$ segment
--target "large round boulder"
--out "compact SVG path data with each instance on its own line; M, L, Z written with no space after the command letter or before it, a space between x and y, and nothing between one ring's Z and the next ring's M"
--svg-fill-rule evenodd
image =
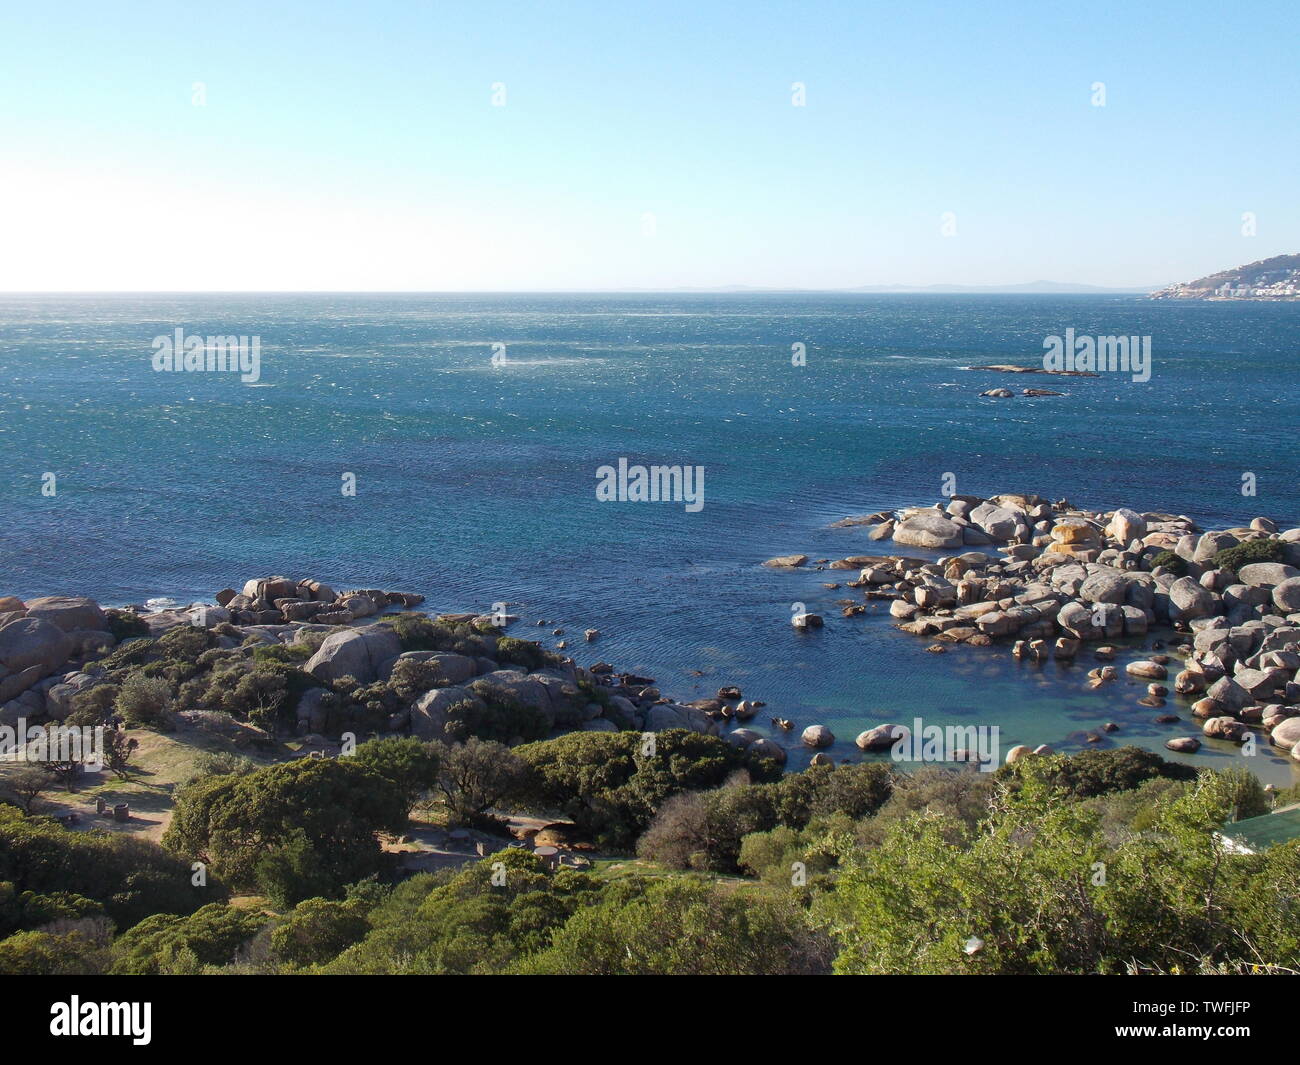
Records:
M1126 671L1128 675L1149 679L1167 679L1167 668L1162 664L1148 660L1140 660L1126 664Z
M1284 580L1273 587L1272 596L1274 604L1282 614L1288 614L1300 611L1300 577L1292 577Z
M908 731L905 727L894 724L884 724L862 732L855 739L856 746L865 751L879 751L891 748L898 740L907 736Z
M1147 527L1145 519L1139 513L1127 508L1120 508L1113 513L1105 531L1107 535L1122 545L1126 547L1134 540L1141 540L1147 533Z
M410 725L412 734L421 739L430 740L440 740L447 739L448 712L459 703L467 702L476 710L483 710L486 706L478 695L464 687L451 686L432 690L419 697L410 713Z
M1271 741L1275 746L1292 751L1300 741L1300 716L1287 718L1273 728L1270 737Z
M896 525L893 536L894 541L898 543L929 548L948 548L961 546L963 542L962 528L937 512L915 515Z
M1177 619L1186 621L1210 616L1215 610L1215 599L1213 594L1196 580L1190 577L1182 577L1172 583L1168 592L1171 603L1177 608Z
M1215 705L1231 714L1235 714L1246 708L1254 705L1255 699L1250 693L1232 678L1224 676L1211 685L1206 694L1208 699L1213 700Z
M1014 538L1020 525L1027 524L1025 513L1020 510L1002 506L992 503L983 503L972 510L968 515L968 519L977 526L994 541L1004 542Z
M449 652L427 651L414 651L402 653L382 665L379 674L379 680L388 680L399 662L408 661L433 663L438 669L437 676L439 684L454 685L462 684L479 674L476 658Z
M1249 731L1246 725L1230 717L1221 716L1211 718L1205 721L1202 732L1206 737L1241 742Z
M62 628L48 620L29 616L16 619L0 627L0 664L8 673L19 673L36 666L44 670L44 677L66 662L73 649L72 640Z
M1266 562L1249 564L1240 568L1237 574L1238 580L1249 586L1258 587L1274 587L1294 578L1300 577L1300 569L1280 563L1270 563Z
M26 604L27 616L47 621L66 632L77 630L106 630L107 618L97 602L85 597L50 596L32 599Z
M350 675L363 685L377 681L382 666L400 654L402 649L397 635L385 626L363 629L351 629L333 633L324 640L319 649L305 665L305 671L326 682L331 682Z
M818 724L813 724L804 729L801 735L802 742L806 745L819 748L829 746L834 743L835 737L828 727Z

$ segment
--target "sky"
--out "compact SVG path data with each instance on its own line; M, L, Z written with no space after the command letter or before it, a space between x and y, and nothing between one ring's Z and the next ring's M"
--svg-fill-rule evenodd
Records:
M1299 11L1294 2L954 3L486 2L35 3L0 0L0 291L475 291L1011 284L1045 279L1106 286L1155 286L1300 249Z

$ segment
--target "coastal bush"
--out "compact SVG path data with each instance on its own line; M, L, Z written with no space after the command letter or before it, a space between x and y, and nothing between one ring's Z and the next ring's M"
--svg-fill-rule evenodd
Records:
M1088 798L1137 787L1155 777L1177 780L1195 780L1197 771L1192 767L1167 761L1154 752L1133 746L1106 750L1087 749L1070 756L1057 755L1045 758L1021 759L998 770L995 775L1016 791L1031 777L1050 788L1058 789L1071 798Z
M217 646L217 637L211 630L195 625L179 625L169 630L157 640L156 651L164 658L185 662L195 662L203 652Z
M756 876L775 887L788 888L796 885L795 872L799 872L799 886L811 895L831 889L840 863L854 845L855 821L846 814L840 813L816 817L800 830L782 825L768 831L748 834L742 839L737 864L743 872Z
M284 837L256 856L252 872L252 881L258 891L269 899L272 905L280 909L290 908L307 899L315 897L333 897L339 893L339 885L325 858L302 829L290 829Z
M490 627L479 629L467 624L439 621L422 614L407 613L380 622L391 627L398 637L403 651L427 651L452 652L475 657L495 657L495 630Z
M1232 547L1217 552L1213 557L1212 563L1214 567L1235 573L1243 566L1256 563L1281 562L1285 559L1285 548L1279 540L1259 538L1245 541Z
M296 722L296 709L301 696L310 688L323 686L315 677L294 666L273 660L258 661L238 652L222 654L209 658L205 655L209 668L181 685L177 694L177 709L191 711L219 711L272 732L292 730Z
M494 854L491 861L480 862L453 873L417 876L397 886L383 903L368 912L371 932L317 970L326 973L368 974L486 974L504 972L520 959L546 948L559 928L578 910L600 896L601 884L588 876L570 870L548 871L534 855L509 847ZM504 877L493 878L497 862L504 870Z
M0 882L0 939L22 929L33 929L61 920L78 920L106 916L102 903L73 892L63 891L41 894L30 890L19 892L11 881Z
M641 880L610 883L598 901L583 906L556 932L550 947L517 964L513 971L536 975L813 975L827 972L833 951L827 939L809 929L801 909L790 902L756 889L739 890L688 879Z
M856 830L858 847L869 848L879 846L896 825L918 813L942 818L945 825L970 831L988 816L996 802L1001 784L994 779L997 774L936 766L922 766L916 770L896 775L890 797L873 816L859 821Z
M253 650L253 660L260 665L270 665L274 664L290 666L298 666L309 660L314 653L306 644L301 643L285 644L261 645Z
M637 855L677 868L732 873L739 871L743 840L748 836L765 833L780 827L801 831L818 817L838 816L849 829L855 820L875 813L892 795L893 775L889 767L878 762L855 765L812 767L806 772L786 775L774 782L751 784L744 773L734 775L722 787L707 791L678 794L666 800L637 844Z
M100 683L84 689L72 697L70 711L64 720L65 724L72 726L89 727L105 724L114 714L116 701L120 691L120 686L109 683Z
M120 644L105 656L90 664L110 675L127 668L144 664L156 655L157 639L148 637L131 640Z
M439 686L443 682L442 667L435 661L421 661L413 659L400 659L395 663L387 683L389 687L403 703L410 704L422 694Z
M564 661L561 656L548 651L535 642L507 636L502 636L498 638L494 657L502 664L521 666L533 672Z
M160 678L135 673L129 676L118 691L114 704L115 711L129 727L169 730L173 727L171 710L172 692L167 683Z
M735 770L744 769L758 782L779 779L782 770L769 760L749 756L719 739L678 728L655 734L652 754L646 747L642 734L630 732L577 732L516 748L515 753L535 771L528 781L528 791L511 796L522 806L562 812L602 846L628 849L649 824L658 808L672 795L685 791L702 791L721 785Z
M367 908L364 900L356 898L339 901L312 898L299 903L288 916L287 920L273 931L271 938L272 951L279 961L293 967L304 967L329 961L366 936L371 926L366 914Z
M59 921L42 930L20 932L0 941L0 973L11 976L76 976L101 975L107 970L111 954L112 924L108 920L91 918L75 921Z
M520 739L527 742L543 739L551 730L551 721L542 711L525 704L489 685L475 683L470 687L479 697L479 702L464 699L448 709L445 730L449 738L460 741L473 737L505 743Z
M229 964L266 922L266 918L256 911L241 910L225 904L212 903L187 916L161 913L153 915L121 934L113 944L110 975L150 975L197 972L202 966L219 966Z
M353 756L357 761L388 781L400 791L408 813L437 782L440 762L439 751L432 745L411 737L387 737L368 741L357 746Z
M407 820L406 797L398 787L355 759L307 759L263 767L249 774L205 777L186 785L179 791L171 823L163 837L163 846L183 859L206 861L214 874L242 887L258 885L260 862L263 881L274 875L299 882L306 878L324 885L318 894L338 895L345 885L387 868L377 836L380 831L399 832Z
M223 775L244 775L257 769L257 763L247 756L227 751L200 752L195 761L195 772L191 780Z
M437 786L454 822L489 829L499 828L499 821L486 812L511 797L527 791L532 777L531 765L503 744L471 737L463 744L453 746L437 743L432 745L438 762Z
M25 819L14 809L0 806L0 881L10 882L18 893L29 891L42 896L76 895L99 904L120 929L130 926L156 912L188 914L201 905L226 898L226 887L213 875L203 887L191 886L191 866L148 840L102 831L71 831L55 821L38 818Z
M841 944L837 973L1120 973L1128 971L1178 971L1189 963L1231 964L1260 959L1293 968L1300 960L1300 929L1277 915L1300 886L1300 844L1288 843L1256 856L1224 855L1214 838L1238 794L1234 782L1206 771L1197 780L1159 800L1149 828L1106 838L1094 803L1073 801L1060 791L1026 789L1019 802L996 804L975 827L942 813L917 813L893 825L879 847L852 852L832 891L819 895L812 908L819 924L833 933Z
M113 608L108 608L103 611L106 619L106 628L113 636L118 643L136 637L147 637L151 633L148 626L135 612Z
M1151 568L1163 567L1178 576L1185 576L1187 572L1187 561L1172 551L1164 550L1155 554L1151 559Z

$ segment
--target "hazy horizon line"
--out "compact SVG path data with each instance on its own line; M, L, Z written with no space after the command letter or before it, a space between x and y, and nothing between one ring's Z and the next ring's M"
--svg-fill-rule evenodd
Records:
M1165 285L1113 287L1063 283L1036 282L1020 285L943 285L916 286L900 285L827 288L735 285L711 287L706 286L595 288L425 289L360 288L312 289L45 289L21 290L0 289L0 296L139 296L164 295L642 295L838 294L843 295L1142 295L1159 291ZM1037 285L1053 285L1057 287L1041 288Z

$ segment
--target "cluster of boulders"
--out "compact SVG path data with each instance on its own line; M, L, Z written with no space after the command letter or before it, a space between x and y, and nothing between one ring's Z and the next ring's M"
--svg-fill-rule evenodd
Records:
M331 632L303 668L326 683L350 675L362 684L387 680L399 662L409 660L437 663L437 686L419 696L408 710L394 715L387 724L392 731L406 730L423 739L445 739L453 710L467 703L479 710L493 697L504 698L538 712L554 731L617 731L625 729L654 732L677 728L713 735L720 734L720 724L696 707L679 704L663 696L652 679L618 672L604 662L585 669L567 658L534 671L489 657L432 651L402 651L395 633L380 625ZM317 732L326 712L320 704L326 689L309 690L297 707L301 731ZM438 615L444 621L487 621L491 615ZM585 693L598 688L601 698L591 699ZM481 638L491 647L498 638L488 635Z
M428 739L445 739L449 711L465 702L480 707L495 695L536 710L556 731L661 731L678 728L719 736L728 718L748 719L756 708L724 688L715 704L685 705L664 697L651 678L620 672L602 661L584 669L568 658L534 670L490 657L431 651L403 651L397 632L385 624L348 624L392 608L408 609L424 601L421 595L367 590L337 594L325 584L274 577L247 581L242 592L224 589L211 604L148 611L139 606L115 613L138 622L133 628L156 638L177 627L197 625L217 630L217 647L320 644L302 668L328 686L348 676L362 686L389 679L397 663L405 659L437 663L436 685L387 722L390 728ZM26 601L0 596L0 722L62 720L71 710L74 695L97 682L94 668L86 665L116 647L110 615L90 598L46 597ZM331 690L323 686L306 691L297 705L298 732L311 737L325 731ZM482 645L492 650L515 615L439 614L441 622L476 624ZM765 738L757 749L784 762L784 750ZM600 636L596 629L583 633L589 643Z
M1004 494L989 499L960 494L939 505L844 519L839 527L865 526L868 539L956 553L932 559L897 555L862 555L827 563L831 568L860 570L849 586L864 589L865 598L891 600L890 612L902 630L946 643L988 644L1009 639L1015 656L1031 661L1074 660L1088 643L1147 636L1153 629L1168 628L1182 669L1160 654L1126 664L1127 675L1150 681L1147 705L1162 705L1171 668L1176 694L1201 697L1192 708L1210 737L1243 740L1253 725L1270 728L1273 742L1300 755L1300 723L1281 725L1300 713L1300 527L1281 531L1269 518L1257 517L1246 527L1204 532L1187 516L1129 510L1091 511L1032 495ZM1219 569L1215 561L1222 551L1255 541L1274 541L1255 554L1279 559ZM1119 678L1116 666L1101 666L1088 674L1093 687ZM805 565L807 556L789 555L766 564L786 568ZM1103 646L1094 651L1103 662L1114 658L1116 649ZM864 612L861 604L842 602L847 617Z
M41 597L23 601L11 596L0 597L0 724L12 724L20 718L37 716L44 711L48 693L61 683L68 666L100 656L118 642L108 629L108 617L95 601L80 597Z
M287 622L307 621L324 625L346 625L394 607L408 609L423 603L425 597L414 593L359 590L337 593L329 586L313 579L295 580L279 576L249 579L238 593L232 587L221 590L214 596L216 606L198 604L179 610L159 611L152 615L151 626L156 627L189 622L197 615L207 628L225 622L237 625L272 625Z

